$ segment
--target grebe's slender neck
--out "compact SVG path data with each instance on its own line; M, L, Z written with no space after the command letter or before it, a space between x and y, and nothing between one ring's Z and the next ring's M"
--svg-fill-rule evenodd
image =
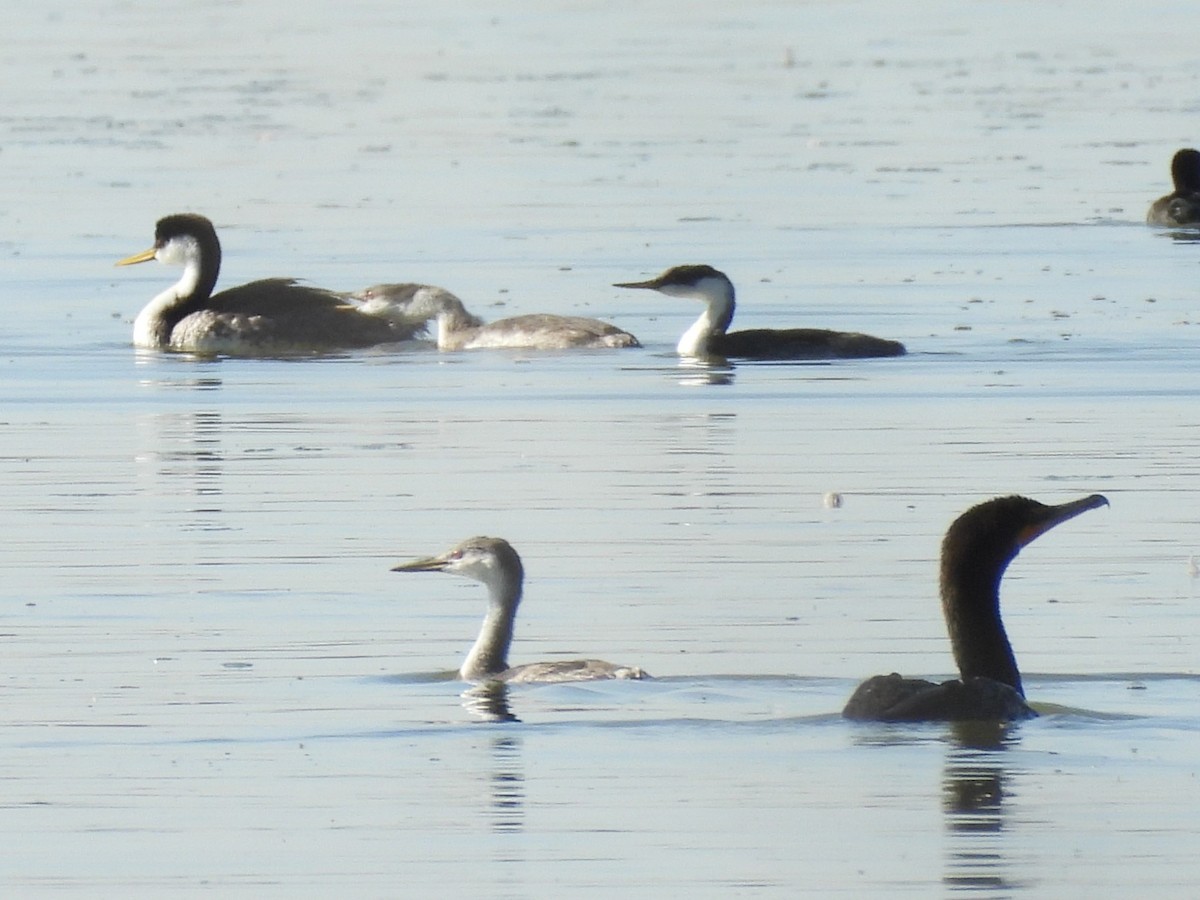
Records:
M419 315L436 316L437 326L437 344L440 349L455 349L465 332L480 327L484 324L483 320L467 311L461 300L450 292L436 286L422 286L414 294L409 306L414 313Z
M709 352L712 338L724 335L732 321L736 306L734 286L727 278L706 277L687 287L676 289L679 295L701 300L705 303L704 311L683 335L677 345L677 353L686 356L704 356Z
M204 283L201 265L197 260L190 260L185 265L184 271L179 281L156 296L141 310L135 319L133 329L133 341L135 346L145 348L163 348L170 345L171 335L175 325L194 310L202 306L211 294L211 285L205 292L200 286Z
M515 573L496 570L494 579L484 581L489 593L489 606L478 636L460 669L460 676L463 680L476 681L499 675L508 669L508 653L513 639L515 617L522 593L522 580L520 572Z
M204 217L188 214L180 214L162 218L157 224L154 246L149 250L121 261L119 266L155 259L164 264L183 266L183 273L176 283L153 298L139 313L134 322L134 344L139 347L162 348L169 346L173 328L186 316L204 307L211 297L219 275L222 256L220 244L213 226Z

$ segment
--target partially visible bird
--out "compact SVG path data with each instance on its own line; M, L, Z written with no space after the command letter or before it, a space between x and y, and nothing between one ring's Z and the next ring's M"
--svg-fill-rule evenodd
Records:
M524 314L488 323L467 311L462 301L447 290L431 285L401 283L376 285L346 297L349 301L359 303L361 311L393 321L413 324L437 321L437 345L440 350L463 350L487 348L528 349L615 348L639 347L639 343L633 335L611 324L592 318L551 314Z
M1166 226L1184 226L1200 224L1200 152L1189 147L1177 151L1172 160L1171 171L1174 188L1172 192L1156 200L1151 204L1147 216L1147 224Z

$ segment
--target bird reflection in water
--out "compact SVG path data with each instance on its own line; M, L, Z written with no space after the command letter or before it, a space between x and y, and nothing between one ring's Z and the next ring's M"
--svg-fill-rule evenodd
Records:
M965 721L952 724L955 739L948 748L943 775L943 810L947 835L947 847L943 882L953 891L993 893L1015 888L1004 851L1006 774L1001 755L1019 740L1017 731L997 722Z
M470 686L460 695L463 707L474 716L486 722L517 722L521 721L510 710L507 684L497 681L490 681Z
M680 358L676 370L679 384L683 386L728 386L734 384L735 366L726 360L685 356Z
M491 764L487 777L488 787L487 807L492 832L498 834L522 832L524 827L524 776L520 766L522 746L521 739L516 733L506 729L495 734L490 740ZM461 693L462 706L482 721L492 723L514 723L520 721L509 709L509 685L498 681L491 681L470 686ZM512 861L505 855L505 861Z
M522 743L520 737L510 734L494 736L491 745L493 767L490 776L490 808L491 830L498 834L523 832L524 827L524 805L525 801L524 778L521 768Z

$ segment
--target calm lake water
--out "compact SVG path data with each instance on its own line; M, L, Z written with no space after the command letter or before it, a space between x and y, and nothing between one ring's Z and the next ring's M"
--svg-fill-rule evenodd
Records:
M51 2L11 10L0 68L0 154L8 189L0 213L3 547L3 885L15 895L471 896L1190 897L1200 876L1200 675L1197 670L1200 392L1200 245L1141 224L1196 116L1195 7L1181 3L935 4L751 2L702 10L689 3L342 4ZM185 210L211 216L225 243L224 284L288 274L341 290L389 280L441 283L487 318L537 310L603 316L640 336L643 350L567 354L371 352L318 360L197 360L132 350L131 318L176 272L111 264L149 245L157 217ZM1039 719L1002 732L847 723L838 712L860 678L886 671L945 678L954 671L936 596L936 551L950 519L978 500L1018 491L1052 503L1098 491L1112 501L1028 547L1006 578L1005 615ZM590 655L645 667L655 681L519 687L500 699L467 696L453 676L483 615L483 588L462 579L391 574L388 567L479 533L505 535L522 553L529 576L512 662ZM715 264L738 284L742 327L811 323L901 338L911 350L903 359L708 368L680 363L671 348L699 310L685 301L609 287L686 261Z

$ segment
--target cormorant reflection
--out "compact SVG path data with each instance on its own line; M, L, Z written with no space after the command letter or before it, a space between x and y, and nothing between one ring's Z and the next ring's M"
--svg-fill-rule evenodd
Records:
M943 808L947 837L946 866L942 881L955 891L994 891L1015 888L1004 852L1006 775L1001 755L1018 740L1014 731L1001 722L966 721L952 724L955 741L948 747L943 776Z

